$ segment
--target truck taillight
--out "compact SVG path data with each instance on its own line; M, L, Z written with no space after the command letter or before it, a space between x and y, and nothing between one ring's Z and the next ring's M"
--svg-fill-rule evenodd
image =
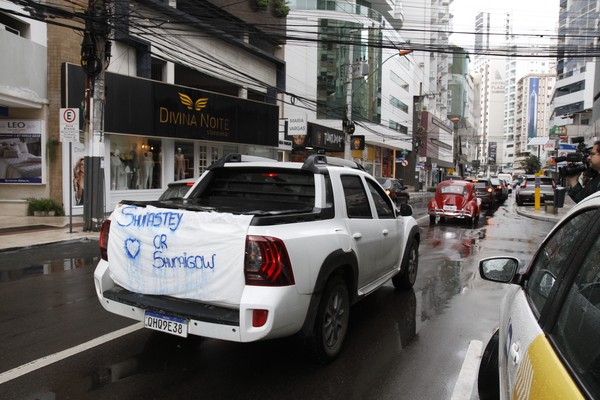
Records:
M105 220L102 225L100 233L99 241L100 247L101 257L103 260L108 261L108 257L107 253L109 234L111 220Z
M247 285L262 286L287 286L295 284L292 268L286 248L282 240L277 238L264 236L247 236L246 243L246 249L244 266L245 274L245 280Z

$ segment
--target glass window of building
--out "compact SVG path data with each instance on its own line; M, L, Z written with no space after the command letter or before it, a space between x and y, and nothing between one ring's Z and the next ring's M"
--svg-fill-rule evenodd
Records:
M119 136L111 135L110 166L110 184L111 190L128 190L151 189L161 188L162 166L160 157L161 153L161 140L130 136Z

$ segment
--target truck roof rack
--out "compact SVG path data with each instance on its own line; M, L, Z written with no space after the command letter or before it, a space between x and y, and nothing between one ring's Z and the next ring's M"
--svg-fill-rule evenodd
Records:
M330 157L320 154L313 154L308 156L303 165L302 169L314 171L319 171L323 168L320 168L327 165L338 166L366 171L363 166L354 161L334 157Z
M209 170L220 167L223 167L225 163L231 163L238 162L236 163L245 162L276 162L276 160L268 158L257 156L243 155L239 153L231 153L224 156L212 164L207 168Z

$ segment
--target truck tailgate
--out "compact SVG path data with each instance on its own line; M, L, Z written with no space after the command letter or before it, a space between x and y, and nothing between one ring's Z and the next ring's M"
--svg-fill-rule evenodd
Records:
M151 206L119 205L110 217L111 222L108 249L109 268L112 279L119 285L131 292L154 295L165 295L173 297L238 305L245 285L244 270L245 243L248 227L252 219L252 215L237 215L226 213L202 212L174 209L164 209Z

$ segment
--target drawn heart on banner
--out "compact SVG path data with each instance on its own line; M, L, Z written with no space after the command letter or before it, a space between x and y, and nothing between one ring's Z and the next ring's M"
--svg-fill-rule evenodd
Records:
M140 251L140 241L137 239L130 238L125 240L125 248L126 252L130 259L131 258L136 258Z

